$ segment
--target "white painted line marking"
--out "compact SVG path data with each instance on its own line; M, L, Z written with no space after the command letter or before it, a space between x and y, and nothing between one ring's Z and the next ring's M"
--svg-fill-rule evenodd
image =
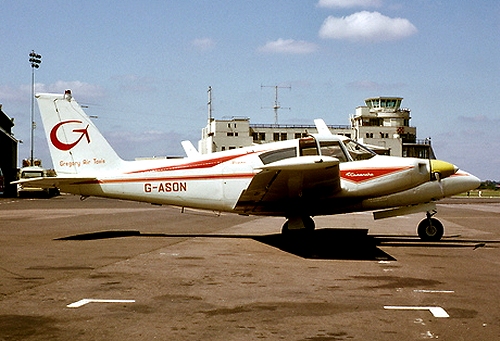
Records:
M429 310L434 317L443 318L447 318L450 316L449 315L443 308L439 307L419 306L384 306L384 309L391 310Z
M455 291L451 290L413 290L414 292L419 293L455 293Z
M83 299L81 300L67 305L68 308L78 308L89 303L135 303L135 300L124 300L104 299Z

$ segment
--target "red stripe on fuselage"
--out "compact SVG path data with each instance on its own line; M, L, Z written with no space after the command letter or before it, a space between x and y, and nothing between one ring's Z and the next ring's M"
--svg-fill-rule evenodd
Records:
M106 179L99 179L87 181L77 182L73 183L76 185L87 184L96 184L119 183L148 182L163 181L180 181L197 180L204 181L202 180L233 179L243 179L252 178L256 173L242 173L240 174L223 174L201 175L174 176L168 177L169 176L155 177L126 178Z
M210 159L191 162L176 165L159 167L150 169L140 170L129 172L126 174L132 174L152 172L159 172L181 170L209 168L234 159L253 153L253 152L248 153L232 155Z

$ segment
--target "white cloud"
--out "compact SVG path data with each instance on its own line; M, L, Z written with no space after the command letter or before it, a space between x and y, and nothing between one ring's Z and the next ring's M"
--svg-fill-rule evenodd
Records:
M343 39L355 41L368 41L375 42L397 40L407 37L416 33L417 29L409 20L402 18L391 18L383 15L378 12L361 11L345 17L340 17L329 16L323 23L319 31L319 37L327 39Z
M275 41L269 41L263 46L258 49L259 51L269 53L299 54L307 54L315 52L318 49L316 44L304 41L298 41L291 39L281 39L281 38Z
M208 38L200 38L198 39L194 39L192 42L192 46L201 51L207 51L211 50L215 47L215 43L212 39Z
M17 89L7 85L1 85L0 88L0 99L5 102L3 103L14 102L22 102L27 101L31 98L30 97L31 86L27 87L23 87L17 88Z
M379 7L383 4L381 0L319 0L317 7L334 8L341 8L362 7Z
M152 93L157 91L157 79L153 77L144 76L140 76L133 74L126 74L124 75L120 75L112 77L112 81L113 80L117 82L121 90L129 92L140 93Z

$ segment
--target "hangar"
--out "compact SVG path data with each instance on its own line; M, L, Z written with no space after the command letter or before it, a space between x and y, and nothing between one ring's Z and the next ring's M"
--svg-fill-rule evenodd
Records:
M17 162L18 140L12 135L12 128L14 125L14 120L2 111L2 106L0 103L0 165L1 173L3 173L4 189L3 196L8 197L16 197L17 193L16 186L10 184L11 181L15 181L17 176Z

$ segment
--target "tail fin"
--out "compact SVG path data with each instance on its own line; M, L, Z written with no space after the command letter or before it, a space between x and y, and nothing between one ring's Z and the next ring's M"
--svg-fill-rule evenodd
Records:
M44 128L47 138L54 168L58 174L83 174L88 175L107 171L118 168L124 162L116 153L89 118L83 111L80 106L72 97L70 90L66 90L65 95L55 94L36 94Z

